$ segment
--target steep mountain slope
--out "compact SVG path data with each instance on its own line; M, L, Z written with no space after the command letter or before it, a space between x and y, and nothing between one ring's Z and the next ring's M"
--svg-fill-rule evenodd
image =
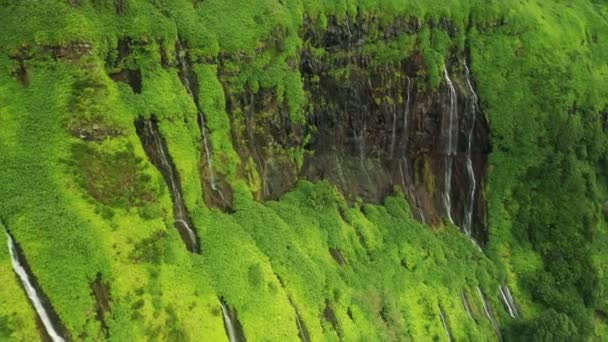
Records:
M269 0L247 1L84 0L0 2L0 224L16 243L0 253L0 340L48 339L49 323L66 340L441 340L600 340L608 334L608 227L606 223L608 123L608 6L602 1L351 0L335 1ZM40 318L11 267L22 265L50 319Z

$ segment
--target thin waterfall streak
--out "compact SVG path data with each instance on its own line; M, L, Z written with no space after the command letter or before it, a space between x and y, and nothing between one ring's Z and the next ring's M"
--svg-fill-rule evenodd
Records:
M516 317L519 317L519 314L510 290L508 286L504 285L506 286L504 286L507 297L512 305Z
M208 174L210 178L210 184L213 191L218 191L216 184L214 171L213 170L212 160L211 156L211 152L207 136L208 136L204 117L203 113L199 111L199 117L202 134L203 142L203 146L205 151L208 171Z
M170 164L168 160L167 153L164 148L159 136L155 134L154 130L152 126L152 120L147 120L145 124L148 130L160 152L161 161L168 171L171 184L171 190L176 200L181 200L181 195L177 187L175 180L175 176L173 172L173 169Z
M467 203L465 203L465 214L464 229L466 234L470 236L472 235L473 217L473 213L475 205L475 194L477 186L475 176L472 160L472 143L474 136L475 125L478 107L478 97L472 85L470 72L466 60L464 62L466 85L471 97L470 114L470 127L467 136L467 142L466 161L467 173L469 180L469 192L466 199Z
M445 122L442 123L443 136L447 135L447 146L444 146L445 157L445 161L444 165L445 169L444 178L444 190L443 197L444 207L447 217L451 223L454 223L451 213L451 189L452 167L453 162L452 157L456 152L456 139L454 131L459 132L456 126L457 112L457 101L456 92L447 70L447 67L444 63L444 76L449 89L450 102L448 114L447 127Z
M404 132L406 148L406 153L407 151L408 139L408 127L409 121L408 119L410 110L411 96L411 80L409 76L406 76L407 81L406 92L406 98L404 112Z
M188 93L192 98L197 108L201 132L203 143L203 147L205 152L208 172L208 174L210 181L210 185L213 191L220 192L216 185L215 176L213 169L212 159L210 146L208 140L208 135L204 115L197 102L196 97L192 89L190 81L188 78L188 67L185 58L183 45L182 47L181 42L178 38L177 43L177 48L178 50L177 55L180 68L182 81ZM224 198L220 191L221 198Z
M296 312L296 321L300 335L302 342L308 342L308 340L305 335L304 330L299 316Z
M237 342L236 334L235 330L234 325L231 318L230 317L228 310L222 301L220 301L223 316L226 329L228 336L230 342Z
M173 203L173 212L175 228L177 228L188 249L192 252L196 252L199 247L195 231L188 221L188 214L184 204L179 184L179 177L170 160L169 154L160 134L158 127L154 127L153 119L143 120L142 133L140 134L149 136L149 143L158 159L155 165L163 175L169 189ZM152 160L153 157L147 152ZM145 142L142 139L142 142L145 146Z
M34 306L35 310L40 318L46 331L52 340L54 342L65 342L64 338L60 336L53 326L49 315L43 305L39 295L32 284L26 271L18 259L18 256L14 242L10 234L6 233L9 252L11 259L12 268L19 278L28 297Z
M450 97L450 103L448 115L448 123L447 132L443 132L447 134L448 140L445 149L446 154L451 155L456 154L456 138L454 133L458 131L456 126L457 124L457 98L456 91L454 87L453 83L449 76L446 65L444 65L444 73L445 79L448 85Z
M486 316L487 317L500 340L502 340L499 329L498 330L498 325L492 314L484 296L483 293L479 287L477 287L477 291L481 301L484 312Z
M473 317L470 310L469 304L468 302L465 294L464 291L461 291L460 293L463 306L469 318L473 319Z
M442 323L443 326L448 340L450 342L452 341L451 334L450 334L446 319L445 318L443 312L441 308L439 308L439 312Z
M410 170L406 156L403 160L405 172L405 179L407 179L407 184L406 188L411 197L411 198L415 205L421 222L424 224L426 221L422 207L420 203L420 199L415 190L414 185L414 181L411 176ZM401 164L399 164L400 168L401 171ZM405 187L405 181L404 184Z
M393 113L392 133L391 139L390 150L390 158L388 159L392 160L394 156L395 145L396 137L397 119L397 115L395 106L393 105L392 111Z
M176 219L175 222L177 223L181 223L187 231L191 241L194 244L192 245L196 245L198 244L196 236L193 230L190 226L185 220L181 219Z
M452 225L454 222L451 215L451 187L452 171L453 159L449 155L445 157L444 163L445 171L444 182L444 186L443 201L447 216Z
M512 297L508 287L501 285L499 288L500 296L504 303L507 308L509 314L511 318L516 318L519 316Z
M465 215L464 228L466 235L471 236L472 234L472 227L473 213L475 201L476 182L475 177L473 166L470 154L467 157L466 163L467 173L469 177L469 194L467 199L467 203L465 207Z

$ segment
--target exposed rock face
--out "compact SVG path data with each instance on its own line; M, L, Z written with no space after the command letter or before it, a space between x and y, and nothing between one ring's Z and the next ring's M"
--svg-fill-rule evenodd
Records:
M273 89L234 85L239 71L234 69L235 64L247 63L250 57L238 53L221 55L216 59L202 61L192 57L179 41L176 47L178 74L198 108L200 119L205 115L199 103L198 82L192 68L195 63L217 64L218 76L224 87L227 114L230 120L232 144L240 159L239 177L249 179L255 197L260 200L275 199L293 187L298 178L313 180L327 179L333 183L351 200L361 198L366 201L380 202L397 188L405 194L415 217L425 223L435 225L446 219L461 227L482 244L487 239L485 229L486 209L483 191L487 156L489 152L488 125L474 95L475 77L465 69L466 57L455 53L446 60L445 76L438 88L431 85L422 53L415 49L400 60L380 63L367 47L379 42L390 43L406 34L414 36L426 26L439 28L452 36L456 35L455 26L447 19L432 23L415 18L397 18L387 25L374 17L357 16L340 19L331 16L325 29L307 18L300 34L304 42L299 60L288 61L288 67L301 74L307 99L306 123L291 121L289 103ZM214 145L201 144L201 176L205 202L210 206L230 211L232 192L230 184L210 163ZM136 93L141 89L140 71L127 69L124 61L139 43L125 38L119 42L116 57L109 60L114 80L127 82ZM161 63L167 68L177 65L168 61L168 53L161 49ZM207 126L200 120L202 141L206 142ZM450 130L452 145L446 148L446 131ZM455 115L446 130L450 111ZM271 42L263 49L278 49ZM299 160L294 154L295 150L303 154Z
M302 126L289 121L289 112L286 103L278 101L272 91L261 89L256 92L247 89L241 94L233 94L227 95L227 111L231 117L233 144L245 166L249 160L253 162L261 179L261 189L257 195L258 199L275 199L293 187L298 176L298 166L289 153L289 149L300 147L304 140L304 130ZM240 130L235 121L236 117L242 117L243 121Z
M107 56L107 69L113 70L108 74L115 82L124 82L130 86L134 93L138 94L141 93L142 87L142 81L141 70L129 68L125 65L128 64L128 58L131 52L131 45L142 45L142 43L134 41L128 38L119 39L117 50L116 48L117 56Z
M482 189L489 147L487 123L484 116L473 106L474 96L465 85L463 59L455 56L447 62L448 73L456 92L456 112L455 143L449 164L445 163L446 152L442 129L452 100L448 83L444 80L439 89L431 89L419 53L404 57L399 63L380 65L354 47L364 41L368 24L358 19L353 23L348 20L340 23L332 19L326 32L320 33L312 29L306 31L305 40L309 40L313 48L320 48L331 52L319 58L309 50L303 50L300 64L312 109L309 115L309 126L315 128L309 147L314 153L305 160L302 172L305 177L313 180L328 179L337 185L344 194L375 202L380 201L397 186L406 194L413 212L418 219L434 225L447 216L442 198L446 187L446 165L451 165L451 186L447 187L452 201L451 217L458 226L463 225L468 183L466 159L469 137L468 133L474 120L470 154L477 186L471 234L479 241L485 241L485 220L486 212Z

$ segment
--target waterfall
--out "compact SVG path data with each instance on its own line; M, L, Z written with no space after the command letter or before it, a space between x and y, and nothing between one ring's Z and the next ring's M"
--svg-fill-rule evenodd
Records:
M397 113L396 108L397 107L393 106L392 111L393 115L392 130L391 140L390 149L390 155L389 159L392 160L394 156L394 152L396 139L397 117Z
M301 321L300 317L296 312L296 321L300 338L302 342L308 342L308 340L304 331L303 325Z
M460 294L464 309L469 317L469 318L474 319L471 313L469 304L465 294L464 291L461 291Z
M26 270L21 263L13 240L10 234L6 233L11 260L12 268L19 278L27 294L43 324L46 331L52 340L54 342L65 342L65 339L59 335L59 334L55 329L49 315L43 305L40 297L30 280Z
M487 302L483 293L479 287L477 287L477 291L481 301L484 312L499 339L502 340L499 328L497 323L493 316L490 308Z
M188 76L189 74L188 65L185 59L185 52L180 40L178 39L176 44L177 48L177 56L180 69L180 77L187 91L194 101L198 111L198 118L203 142L203 146L205 153L210 183L210 185L213 191L219 191L217 187L213 168L211 151L208 139L208 134L206 126L204 114L200 108L198 102L196 101L197 97L194 93Z
M447 217L451 223L454 223L451 214L451 187L452 173L453 157L456 153L457 143L457 135L458 131L457 124L457 98L456 91L447 71L447 67L444 63L444 76L449 89L450 102L447 119L443 116L441 125L443 142L443 152L445 153L444 164L445 171L444 176L444 185L443 202Z
M408 119L410 110L411 98L411 81L410 77L406 75L407 82L406 91L406 97L404 113L404 138L406 146L405 150L406 150L407 153L408 137Z
M477 109L478 99L477 95L472 85L470 75L470 71L465 59L464 64L466 85L471 96L470 101L471 101L469 114L470 126L467 135L466 165L468 178L469 178L469 189L464 207L465 212L464 215L464 221L463 228L466 234L471 236L472 232L473 210L474 212L475 200L476 182L472 159L472 142L474 138L474 133Z
M410 198L414 203L415 208L421 222L424 223L426 222L425 216L420 203L419 196L417 196L414 186L414 181L411 177L407 157L403 157L403 168L401 163L398 164L401 177L402 184L406 190L408 198ZM410 208L411 212L414 208Z
M409 142L409 119L411 100L411 84L412 82L410 77L406 75L407 84L406 87L406 98L404 103L403 126L404 153L403 162L403 170L400 162L399 164L399 168L401 175L403 185L407 192L409 197L414 203L421 222L425 224L425 216L420 204L419 196L417 196L414 186L414 179L411 177L410 168L407 155Z
M174 206L174 213L175 225L181 226L183 231L187 234L189 241L187 245L191 251L198 251L198 241L195 233L188 222L186 213L180 189L177 182L177 177L171 164L163 142L159 134L153 125L152 120L145 120L145 128L149 136L152 138L155 149L159 155L162 169L164 169L169 181L168 184L173 198Z
M500 285L499 290L500 296L504 303L510 316L510 317L515 318L519 317L519 315L509 288L505 285Z
M238 341L237 337L237 333L231 318L230 315L229 311L223 301L224 300L220 300L221 307L225 326L228 337L230 342L236 342Z
M451 335L448 328L447 322L445 318L442 310L440 306L439 311L440 316L448 341L451 342L452 340Z

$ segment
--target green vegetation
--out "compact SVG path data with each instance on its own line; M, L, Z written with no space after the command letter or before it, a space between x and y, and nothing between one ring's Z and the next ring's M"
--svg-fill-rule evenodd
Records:
M475 289L482 288L507 340L599 340L608 335L608 231L604 203L608 197L608 21L608 7L604 1L496 0L344 0L340 1L268 0L242 2L222 0L124 0L16 1L0 0L0 188L0 218L19 243L39 283L74 340L103 340L102 324L96 320L91 285L99 272L111 287L111 312L105 316L112 340L226 340L218 296L236 310L248 340L297 340L294 305L313 340L445 340L438 309L442 306L454 340L479 340L496 338ZM368 31L369 43L357 48L372 58L374 66L398 62L419 51L430 88L440 85L445 59L468 56L481 106L490 124L492 148L487 183L489 242L483 255L453 227L426 227L413 220L402 194L396 193L381 204L347 203L331 184L302 182L278 200L261 203L252 200L262 185L251 158L242 161L234 146L243 122L242 112L227 112L227 99L263 90L278 107L286 106L290 123L305 126L309 98L304 90L298 64L301 49L311 47L304 30L326 31L332 17L353 21L358 15L387 25L400 18L418 20L421 29L387 40L375 26ZM201 255L187 253L173 225L171 198L161 175L147 160L133 126L135 118L155 114L182 183L184 200L202 243ZM183 41L199 85L199 103L206 116L215 168L234 189L233 214L205 207L201 185L201 140L196 107L178 78L174 43ZM31 341L39 337L32 309L11 271L7 248L0 248L0 340ZM510 284L522 318L510 319L495 294L500 283ZM123 69L141 71L141 94L108 76ZM272 148L273 154L287 155L302 167L302 147ZM127 38L132 42L127 55L117 64L119 40ZM460 298L461 290L466 294L475 321L468 318ZM334 53L320 48L311 52L321 57ZM261 118L280 115L266 109ZM349 72L347 66L332 72Z

